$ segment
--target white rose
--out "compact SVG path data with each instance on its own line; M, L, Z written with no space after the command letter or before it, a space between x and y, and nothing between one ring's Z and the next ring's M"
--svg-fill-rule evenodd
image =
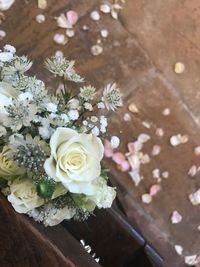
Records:
M47 174L56 181L62 183L70 192L75 193L82 193L88 195L92 195L96 193L96 187L95 180L100 176L101 168L100 163L103 157L104 148L101 140L97 137L91 134L80 134L76 131L69 128L58 127L52 136L50 141L51 153L51 157L47 159L44 165L44 168Z
M9 155L11 152L10 148L8 146L4 146L0 154L0 177L5 179L7 180L11 180L15 177L24 174L24 169L17 166L17 164L11 159L10 159Z
M115 188L108 186L107 185L105 179L100 177L97 181L96 193L95 195L90 197L91 200L95 202L98 208L110 208L112 205L112 203L116 196L116 193Z
M13 181L10 185L10 195L8 195L8 200L12 205L15 210L19 213L26 213L31 210L44 204L44 200L39 197L37 193L36 187L32 180L23 178L24 179L17 179Z
M6 115L7 113L4 107L12 103L12 98L16 98L17 97L17 93L13 87L8 83L4 82L0 82L0 121L2 120L2 116Z

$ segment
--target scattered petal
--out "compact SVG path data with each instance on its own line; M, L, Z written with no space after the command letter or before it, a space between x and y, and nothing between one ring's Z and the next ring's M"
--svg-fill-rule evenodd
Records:
M159 155L161 151L161 147L158 145L154 145L151 153L154 157L155 156Z
M143 194L142 197L142 202L148 204L152 202L152 196L150 194L146 193L147 194Z
M196 156L200 155L200 146L197 146L196 148L195 146L194 153Z
M170 144L173 146L177 146L188 141L188 137L186 136L187 135L183 136L180 134L173 136L170 138Z
M152 172L152 174L153 178L158 179L160 178L160 171L157 167L157 169L154 169Z
M100 15L98 11L92 11L90 14L90 18L95 21L99 21L100 19Z
M129 142L128 145L128 149L131 154L134 154L142 149L142 143L137 141L135 142Z
M68 29L72 28L72 26L64 14L61 14L57 19L57 26L61 28L65 28Z
M194 165L189 169L188 174L189 176L194 177L197 173L197 167L198 166Z
M128 161L126 160L124 161L120 164L120 168L122 172L123 171L124 172L129 170L130 166Z
M107 38L109 33L108 34L108 30L106 29L102 29L100 33L102 34L100 35L104 38Z
M198 231L200 231L200 224L197 228Z
M176 252L178 255L182 255L183 251L183 247L179 245L175 245L174 247Z
M67 37L63 34L55 34L53 39L55 43L65 45L68 41Z
M138 170L139 172L140 164L140 160L138 156L136 155L130 155L132 156L128 156L128 160L130 165L133 171L134 170Z
M86 25L83 25L82 29L85 31L88 31L89 29L90 28Z
M129 174L131 178L135 185L136 186L138 186L141 181L143 178L144 177L141 177L139 173L137 172L139 171L133 171L129 172Z
M145 121L143 121L142 124L145 128L150 129L151 128L151 124L149 122Z
M75 35L75 33L73 29L67 29L66 31L66 35L70 38L74 37Z
M128 110L133 113L138 113L139 111L135 104L133 103L128 106Z
M131 117L129 113L125 113L123 118L125 122L126 121L127 122L131 120Z
M175 135L170 138L170 144L173 146L177 146L181 144L181 140L180 136L182 135L179 134L177 135Z
M5 39L6 33L6 32L2 30L0 30L0 39L1 41L4 37Z
M189 136L187 135L182 135L181 138L181 143L183 144L188 142L189 140Z
M111 16L115 19L117 20L118 18L118 12L114 9L112 9L111 12Z
M101 54L103 52L103 48L99 45L93 45L91 48L91 53L93 56L97 56Z
M45 18L46 20L45 15L41 14L39 14L36 16L36 21L39 23L41 23L45 22Z
M100 7L100 11L106 14L106 13L110 13L111 11L111 10L110 6L106 4L102 4Z
M148 154L145 154L141 157L140 162L141 160L141 164L148 164L150 162L150 158Z
M110 158L113 156L113 150L110 148L106 148L105 147L104 152L105 157Z
M185 70L185 65L181 62L177 62L174 67L174 69L175 73L180 74L184 72Z
M38 8L42 9L46 9L47 7L47 0L38 0Z
M171 112L172 111L168 108L165 108L162 112L163 115L165 116L169 116Z
M97 43L96 41L97 44L101 44L102 40L101 42L101 39L97 39Z
M164 135L164 130L161 128L157 128L156 131L156 135L160 137L163 137Z
M147 134L143 133L139 135L138 138L138 142L143 143L145 143L151 139L151 137Z
M162 173L162 177L166 179L169 178L169 172L167 171L163 172Z
M194 193L190 194L189 197L190 200L193 205L199 205L200 203L200 189L199 189Z
M173 211L171 218L172 225L173 224L177 224L181 222L182 221L182 217L178 211Z
M150 189L149 194L152 196L156 195L161 189L161 186L157 184L153 185L152 185Z
M125 157L121 152L117 152L113 154L112 158L115 163L120 165L124 160L125 162Z
M196 255L193 255L189 256L185 256L185 263L190 266L193 266L199 263L200 263L200 257L199 257Z
M72 10L71 10L67 12L66 15L68 20L71 25L75 25L77 23L78 19L78 13Z

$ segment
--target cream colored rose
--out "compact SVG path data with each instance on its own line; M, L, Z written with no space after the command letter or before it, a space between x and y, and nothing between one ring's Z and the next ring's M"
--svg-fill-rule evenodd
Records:
M50 141L51 153L51 157L47 159L44 165L44 168L47 174L56 181L62 183L70 192L75 193L82 193L86 195L94 195L96 191L96 187L95 180L100 176L101 168L100 163L103 157L103 153L104 149L102 142L99 138L91 134L80 134L76 131L69 128L58 127L52 136Z
M11 184L10 182L10 193L8 196L8 200L12 205L15 210L19 213L26 213L31 210L44 204L44 200L39 197L37 193L36 187L32 180L24 178L22 179L17 178L19 179L15 179Z
M0 154L0 177L6 179L6 180L10 180L15 177L23 174L24 173L24 169L18 167L16 163L13 161L9 159L9 156L10 150L8 146L4 146L4 147L1 153Z

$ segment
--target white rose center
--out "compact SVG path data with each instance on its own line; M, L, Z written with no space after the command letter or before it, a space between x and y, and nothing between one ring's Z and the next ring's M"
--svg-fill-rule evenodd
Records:
M64 144L59 147L60 152L61 150L62 152L62 154L59 158L60 168L65 172L79 172L87 166L87 164L88 156L86 152L80 144L74 144L68 147L64 152L62 151L64 146L66 145Z

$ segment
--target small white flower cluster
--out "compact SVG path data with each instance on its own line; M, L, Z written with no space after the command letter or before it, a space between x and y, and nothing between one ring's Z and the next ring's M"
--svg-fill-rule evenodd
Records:
M56 96L49 95L44 82L34 77L25 75L25 72L31 68L32 62L25 56L19 57L15 54L16 50L12 45L6 45L0 53L0 133L1 140L0 147L0 186L3 185L2 190L7 196L15 210L20 213L25 213L46 225L53 226L66 219L86 220L95 208L107 208L111 206L116 194L115 189L107 185L107 175L101 166L104 150L103 144L100 136L106 135L108 124L107 119L103 113L103 109L115 110L122 105L121 95L115 84L106 86L100 99L96 100L96 89L90 85L81 86L78 95L73 95L68 89L68 81L78 83L83 82L83 78L74 71L74 61L70 61L60 56L51 57L45 61L46 68L53 74L62 78L63 84L57 91ZM112 137L111 142L113 147L119 145L118 137Z

